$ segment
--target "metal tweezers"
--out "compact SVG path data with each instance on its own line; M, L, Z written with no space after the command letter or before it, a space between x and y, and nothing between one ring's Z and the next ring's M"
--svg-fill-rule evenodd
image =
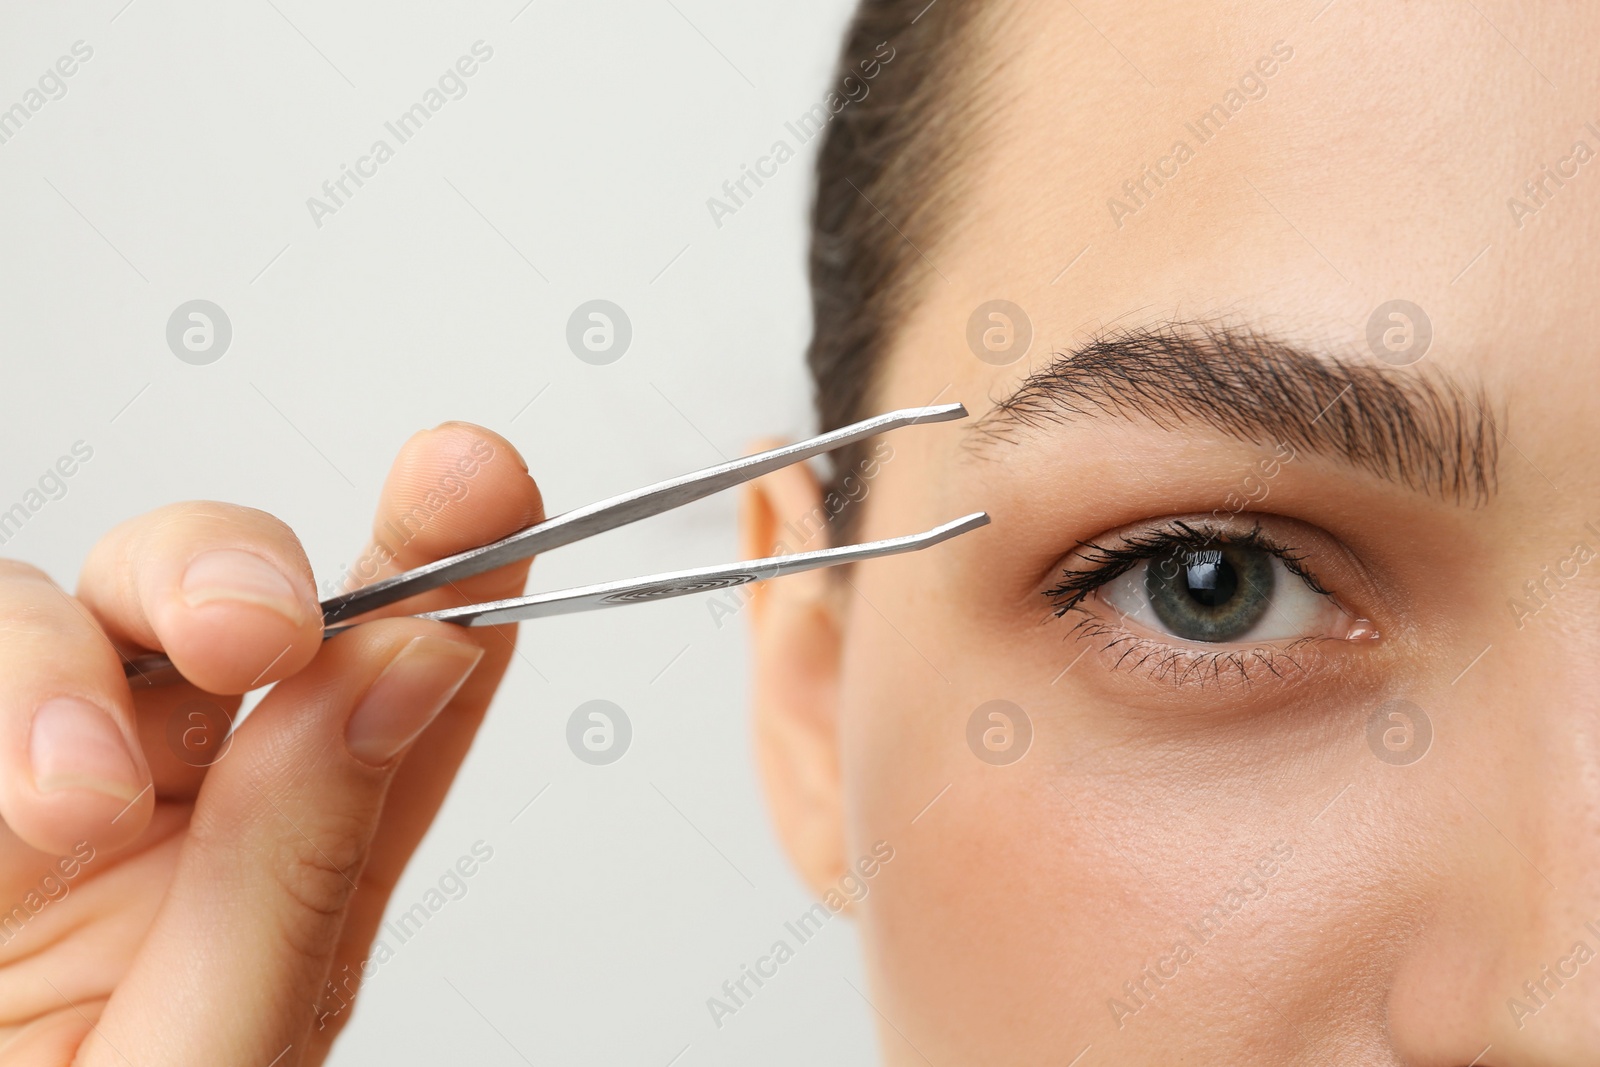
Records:
M963 405L958 403L891 411L797 443L744 457L654 484L557 515L497 541L418 567L321 602L326 639L358 625L348 620L408 598L670 510L826 452L905 426L956 420L968 415ZM724 589L810 570L923 549L988 524L988 513L979 511L911 535L725 565L669 572L421 613L415 617L471 626L489 626ZM166 656L146 653L125 663L125 674L133 684L152 685L178 677Z

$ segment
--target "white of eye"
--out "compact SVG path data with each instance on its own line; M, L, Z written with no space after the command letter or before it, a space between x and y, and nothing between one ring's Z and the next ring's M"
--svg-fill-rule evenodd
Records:
M1124 574L1100 587L1098 596L1126 622L1130 621L1163 637L1196 645L1233 644L1293 640L1310 637L1335 636L1344 615L1330 597L1318 592L1286 567L1279 556L1268 554L1273 576L1273 586L1266 612L1250 629L1226 642L1201 641L1172 631L1154 610L1146 584L1152 560L1143 561Z

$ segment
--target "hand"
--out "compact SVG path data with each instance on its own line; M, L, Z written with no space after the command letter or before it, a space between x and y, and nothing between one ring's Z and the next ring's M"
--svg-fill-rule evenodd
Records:
M348 1013L319 1011L330 974L358 975L392 889L442 801L512 655L515 626L474 629L399 617L370 623L324 643L311 566L292 532L269 515L227 504L191 503L166 507L116 528L92 550L73 598L32 567L0 560L0 971L0 1067L158 1067L162 1064L288 1066L321 1063ZM540 493L509 442L477 427L448 422L405 443L383 491L362 577L369 581L512 533L542 517ZM519 595L528 571L526 562L415 598L390 614ZM162 650L191 682L129 691L119 651ZM278 683L221 749L224 728L245 690Z

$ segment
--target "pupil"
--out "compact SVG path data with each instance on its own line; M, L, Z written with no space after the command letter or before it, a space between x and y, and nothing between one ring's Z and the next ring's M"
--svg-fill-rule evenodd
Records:
M1215 558L1193 560L1186 566L1186 582L1188 595L1204 607L1214 609L1226 604L1232 599L1238 588L1238 575L1234 568L1222 558L1220 553L1214 553Z

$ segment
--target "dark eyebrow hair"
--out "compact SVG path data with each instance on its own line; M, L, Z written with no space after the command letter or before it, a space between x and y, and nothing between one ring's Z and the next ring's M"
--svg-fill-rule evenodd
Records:
M1106 332L1038 369L972 427L974 448L1015 439L1016 431L1096 415L1142 418L1168 429L1177 422L1207 424L1236 439L1257 444L1277 442L1336 458L1401 485L1458 502L1481 504L1496 492L1499 429L1481 386L1471 392L1437 371L1381 366L1371 362L1320 356L1253 329L1202 323L1171 323Z

